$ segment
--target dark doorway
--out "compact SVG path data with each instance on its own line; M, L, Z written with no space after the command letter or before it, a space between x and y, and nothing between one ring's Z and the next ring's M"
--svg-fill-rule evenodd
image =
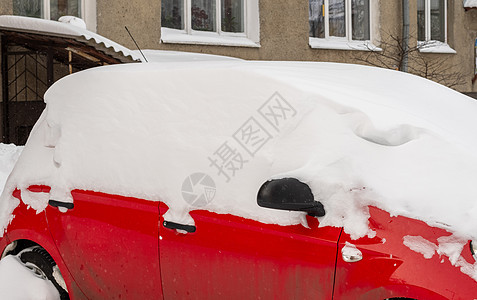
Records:
M82 70L107 64L114 64L126 62L136 62L132 58L116 51L102 42L80 36L60 36L56 34L41 34L32 30L20 31L13 29L0 29L2 92L2 102L1 109L2 123L1 134L3 143L13 143L17 145L24 145L32 128L45 108L44 95L47 89L55 82L66 75Z

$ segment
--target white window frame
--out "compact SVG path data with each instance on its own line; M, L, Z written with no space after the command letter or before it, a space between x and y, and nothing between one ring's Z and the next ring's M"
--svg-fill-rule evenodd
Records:
M447 42L448 35L447 34L447 26L448 20L447 22L448 17L447 10L448 1L444 0L444 42L439 41L431 39L431 0L424 0L425 4L424 8L425 22L425 40L421 41L418 40L419 51L425 53L445 53L454 54L457 52L449 46Z
M375 46L372 42L373 37L374 15L374 0L369 0L369 28L370 40L352 40L352 6L351 0L346 0L345 7L345 37L337 37L329 35L329 0L324 0L325 10L325 38L309 37L309 44L311 48L320 49L352 50L371 51L380 51L381 49Z
M87 29L91 31L96 32L97 27L96 12L96 0L80 0L81 10L81 18L85 21ZM51 4L50 0L43 0L43 9L41 18L43 19L50 20L51 15L50 4Z
M237 33L229 32L225 32L221 30L221 9L220 0L216 0L216 31L212 32L200 31L193 30L191 24L192 20L191 11L191 0L183 0L184 14L183 22L184 30L161 27L161 43L186 44L219 45L224 46L253 47L260 47L259 38L259 21L258 0L244 0L244 32Z

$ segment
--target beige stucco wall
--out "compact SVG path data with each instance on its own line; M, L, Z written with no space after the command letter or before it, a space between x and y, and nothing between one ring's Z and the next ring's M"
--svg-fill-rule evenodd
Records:
M260 28L260 48L173 44L160 44L160 13L161 7L160 0L143 0L139 6L135 1L123 0L96 0L97 20L97 32L132 49L137 49L123 26L127 26L142 49L154 49L175 50L223 55L255 60L290 60L323 61L356 63L356 51L313 49L308 44L308 1L272 0L259 0ZM477 36L477 9L465 11L462 6L462 1L449 0L448 19L448 41L451 47L456 50L458 54L424 54L430 59L445 59L448 65L464 74L465 83L456 89L463 92L477 91L477 84L472 85L471 80L473 76L475 67L475 56L474 43ZM373 41L379 46L379 40L391 35L400 35L402 30L402 12L401 1L377 0L372 0L373 5L372 34ZM417 44L415 39L417 23L417 0L410 0L411 30L411 46ZM11 0L2 0L0 4L0 14L10 14L12 10Z
M225 55L254 60L290 60L323 61L356 63L356 51L312 49L308 43L308 1L272 0L259 0L260 20L260 48L172 44L160 44L160 5L159 1L146 0L146 5L137 6L126 0L111 1L103 0L98 0L97 6L98 12L98 32L133 49L134 45L124 29L124 25L127 25L142 48L174 50ZM454 88L464 92L477 91L477 85L472 86L471 80L474 73L474 41L477 36L477 10L464 11L461 1L450 0L448 6L448 41L451 47L456 50L458 54L423 54L428 59L445 60L450 67L464 74L465 80L464 84ZM390 35L400 35L402 31L402 1L375 0L373 7L373 41L379 45L378 41ZM411 32L411 46L416 44L417 12L417 0L410 0Z
M468 68L472 68L471 73L474 73L476 69L475 61L476 57L476 52L474 44L477 37L477 9L474 9L464 12L464 16L463 20L464 26L464 33L463 35L466 42L465 46L468 54L464 59L466 63L469 58L474 61L474 64L470 63ZM477 80L472 86L472 91L477 93ZM472 46L467 44L472 43Z
M7 14L11 14L13 13L13 9L12 0L4 0L0 1L0 15Z
M103 35L112 40L122 44L131 49L137 49L129 36L125 28L126 25L134 38L141 48L146 49L153 49L158 48L160 37L160 13L161 3L157 0L141 0L139 5L137 1L123 0L97 0L96 6L97 10L97 33Z

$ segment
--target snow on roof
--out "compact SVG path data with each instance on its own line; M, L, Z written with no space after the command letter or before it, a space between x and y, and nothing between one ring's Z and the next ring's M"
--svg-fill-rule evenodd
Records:
M464 0L464 8L477 8L477 0Z
M5 228L18 202L9 196L15 188L21 189L23 201L38 211L46 208L48 198L33 195L26 190L29 185L41 183L52 187L49 199L72 201L70 190L87 189L165 202L169 207L166 219L181 223L193 223L188 213L199 206L220 213L228 213L265 222L285 225L305 222L304 213L281 211L258 207L256 200L257 191L264 182L272 178L294 177L310 185L316 199L322 202L327 212L320 220L320 226L341 226L355 238L368 234L368 205L374 205L396 215L412 217L470 238L477 238L477 117L477 101L433 82L403 72L346 64L295 62L252 62L237 60L176 63L127 64L95 68L73 74L58 81L45 94L46 108L33 130L20 158L8 180L0 204L0 223ZM194 183L207 179L208 194L201 198L194 198Z
M48 35L85 39L83 40L87 42L92 42L105 48L106 49L112 49L117 53L135 60L140 61L141 57L127 48L100 35L74 24L79 24L70 18L63 18L64 22L54 21L36 18L18 16L0 15L0 29L7 30L18 31Z

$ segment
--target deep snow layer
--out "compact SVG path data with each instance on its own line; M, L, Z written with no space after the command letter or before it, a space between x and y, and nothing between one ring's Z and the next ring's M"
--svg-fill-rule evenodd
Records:
M465 238L477 237L477 190L473 187L477 179L477 104L474 100L430 81L400 72L346 64L318 63L229 61L123 65L97 68L77 73L58 81L45 95L47 107L36 126L9 180L1 200L0 223L5 229L17 202L9 196L14 188L25 190L30 184L45 184L52 187L51 198L72 201L70 191L79 188L139 197L155 201L164 201L170 208L166 216L170 221L194 223L187 213L200 203L210 210L283 225L304 222L303 213L263 209L256 204L256 194L261 184L270 178L295 177L309 184L317 200L324 204L327 214L319 220L321 225L342 226L355 238L368 234L366 205L375 205L395 215L403 215L423 220L432 225L445 228ZM201 202L191 201L190 194L201 194L189 176L197 173L208 175L208 187ZM41 212L46 206L45 197L28 197L23 200Z

